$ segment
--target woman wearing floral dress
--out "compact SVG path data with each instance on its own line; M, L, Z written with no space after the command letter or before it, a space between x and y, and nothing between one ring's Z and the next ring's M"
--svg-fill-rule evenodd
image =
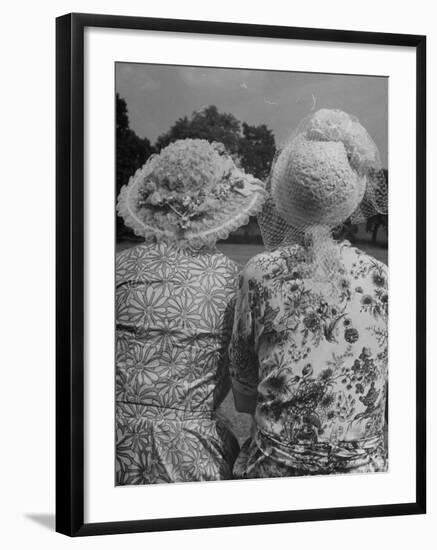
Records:
M169 146L148 160L119 195L118 210L126 225L145 238L146 242L117 254L116 266L116 483L120 485L227 479L232 476L232 467L238 452L238 444L233 434L215 412L230 388L227 350L230 338L238 269L235 264L215 248L216 241L245 223L260 207L265 194L259 182L237 169L220 144L210 144L203 140L181 140Z
M387 204L386 184L380 166L378 151L370 137L356 119L338 110L320 110L303 121L277 159L272 170L269 195L259 219L267 251L250 260L241 276L230 352L232 382L237 409L254 414L255 424L252 437L244 445L234 467L235 477L272 477L340 473L386 471L387 463L384 435L387 371L387 333L388 311L387 270L385 265L346 242L335 242L330 232L350 217L357 222L376 212L384 212Z

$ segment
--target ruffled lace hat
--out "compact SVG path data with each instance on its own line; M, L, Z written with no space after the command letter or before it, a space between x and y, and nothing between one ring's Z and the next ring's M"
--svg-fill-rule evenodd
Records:
M249 217L259 213L266 195L263 183L238 168L222 144L198 139L177 140L165 148L158 155L152 155L121 190L118 199L117 209L125 224L148 241L176 241L179 246L213 246L218 239L226 239L229 233L248 223Z
M349 219L354 223L359 223L378 213L386 214L388 207L388 190L377 147L366 130L355 117L337 109L321 109L307 116L298 126L284 147L275 158L267 187L269 195L258 218L265 247L270 250L296 243L306 243L313 256L314 271L322 281L332 280L339 267L332 232Z

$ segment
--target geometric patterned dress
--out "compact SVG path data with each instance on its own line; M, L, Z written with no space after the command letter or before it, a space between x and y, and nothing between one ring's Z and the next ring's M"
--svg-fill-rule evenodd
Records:
M122 251L116 257L116 485L123 485L231 479L233 465L239 450L237 440L223 419L215 412L230 388L228 349L231 334L238 269L232 261L216 250L179 249L176 245L161 243L145 244Z
M337 293L329 292L329 282L313 285L311 259L305 247L295 245L260 254L250 260L240 278L240 288L235 309L235 319L230 351L232 384L238 392L256 398L255 433L244 445L234 467L235 477L248 478L386 471L385 418L387 382L388 301L387 266L345 242L338 245L341 265L336 281Z

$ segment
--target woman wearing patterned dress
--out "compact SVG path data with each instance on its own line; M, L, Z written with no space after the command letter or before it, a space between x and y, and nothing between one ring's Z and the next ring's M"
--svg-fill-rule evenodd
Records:
M356 119L340 111L323 109L313 114L303 121L274 163L269 184L270 194L258 219L267 251L250 260L241 276L230 353L232 383L237 409L254 414L255 424L252 438L245 443L234 466L235 477L274 477L340 473L385 471L388 467L384 440L387 370L387 333L388 311L387 269L384 264L347 243L334 241L331 231L351 217L356 223L377 212L385 212L387 204L387 190L376 147L368 134Z
M146 243L118 253L116 264L116 484L121 485L227 479L231 477L233 464L238 453L238 444L233 434L215 412L230 388L227 350L230 338L238 272L236 265L215 248L216 241L247 222L250 216L258 211L264 198L264 192L259 181L237 169L220 144L210 144L203 140L180 140L149 159L122 190L119 197L118 210L126 225L145 238Z

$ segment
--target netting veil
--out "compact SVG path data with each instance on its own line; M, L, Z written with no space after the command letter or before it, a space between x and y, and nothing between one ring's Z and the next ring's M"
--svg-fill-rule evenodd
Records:
M305 244L312 256L315 280L334 282L339 266L338 249L332 236L333 231L350 219L353 223L359 223L378 213L388 214L388 189L378 150L373 140L357 118L340 110L321 109L304 118L282 149L275 157L267 186L268 195L258 219L265 248L271 250L297 243Z

